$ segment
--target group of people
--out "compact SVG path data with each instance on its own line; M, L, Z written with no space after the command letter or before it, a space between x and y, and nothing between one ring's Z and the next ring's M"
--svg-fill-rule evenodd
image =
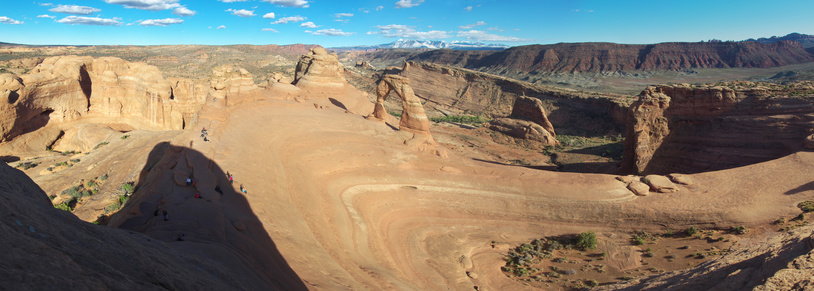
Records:
M234 182L234 178L232 174L228 171L227 170L226 175L229 180L230 184L233 184ZM241 193L246 194L247 194L247 190L246 189L243 185L244 184L240 184L239 188Z

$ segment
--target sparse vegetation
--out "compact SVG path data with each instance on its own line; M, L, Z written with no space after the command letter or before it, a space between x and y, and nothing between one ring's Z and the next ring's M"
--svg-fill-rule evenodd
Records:
M70 202L65 202L58 204L54 205L55 208L58 209L66 211L71 212L74 210L70 205Z
M128 138L130 136L128 135L125 135L121 136L121 140L122 138L123 140Z
M23 170L27 170L35 167L39 165L39 163L31 162L21 162L16 165L16 168L22 168Z
M595 233L591 231L587 232L584 232L579 234L575 242L575 246L583 250L594 249L596 248L597 243L597 239Z
M98 144L93 148L94 150L99 148L101 147L110 144L107 142L102 142Z
M804 212L810 212L814 211L814 201L806 201L799 203L797 206Z
M693 236L697 234L698 233L698 229L694 226L691 226L685 230L685 233L689 236Z
M476 116L454 115L448 115L450 116L436 117L430 118L430 121L435 122L452 122L470 124L474 124L476 125L490 121L489 119L484 118L480 116Z

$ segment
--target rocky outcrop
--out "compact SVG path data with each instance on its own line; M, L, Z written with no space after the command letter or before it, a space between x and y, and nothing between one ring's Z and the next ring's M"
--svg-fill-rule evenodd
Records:
M556 125L557 132L563 134L589 136L623 132L627 109L632 100L621 95L579 92L574 90L538 85L486 73L442 65L418 62L407 62L409 69L398 71L399 75L409 78L412 82L423 84L414 88L416 96L425 101L425 107L431 116L435 114L461 114L495 116L508 116L515 112L523 118L536 122L545 128L550 128L553 134L553 126L549 127L548 123ZM514 110L517 98L526 97L530 100L539 100L540 104L520 101L519 108Z
M520 96L515 101L511 115L513 117L529 120L541 126L555 138L556 136L553 125L551 123L548 119L542 101L536 98L532 98L524 96Z
M414 95L409 79L401 76L387 74L382 77L377 86L377 100L373 112L369 117L384 121L387 115L387 113L383 105L392 90L402 101L402 107L403 109L399 125L399 129L418 133L429 134L429 130L430 124L420 100Z
M543 127L536 123L524 120L505 118L496 118L489 123L489 129L495 130L517 138L529 140L535 140L543 143L543 145L550 146L555 146L559 144L552 132L548 131Z
M162 76L161 72L155 67L139 63L131 63L121 59L108 57L95 59L91 57L64 56L47 58L29 73L21 76L2 75L0 89L5 99L0 106L0 141L5 141L24 133L32 131L51 122L70 122L85 118L115 119L116 123L126 123L137 128L150 129L182 129L185 124L184 118L194 115L193 108L188 104L200 102L195 98L183 98L176 100L172 84Z
M302 55L297 64L293 84L304 89L309 89L312 87L323 89L341 89L345 87L347 83L344 78L343 72L343 68L336 54L328 54L324 48L318 47L310 50L308 54Z
M234 105L236 102L230 99L239 95L243 95L256 92L260 89L254 82L252 74L242 68L232 65L223 65L212 70L210 81L209 95L216 100L222 100L223 104L228 105Z
M803 149L803 141L814 126L814 104L811 100L814 95L814 82L804 82L788 85L781 85L765 83L740 82L722 85L691 86L687 84L650 86L641 93L638 101L630 106L622 168L623 172L640 173L669 173L673 172L692 173L725 169L761 162L781 157Z

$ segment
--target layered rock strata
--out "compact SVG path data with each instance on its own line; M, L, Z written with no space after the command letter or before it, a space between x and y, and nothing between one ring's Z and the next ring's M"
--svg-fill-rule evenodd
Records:
M641 93L638 101L631 105L629 112L622 171L634 173L659 173L664 174L674 172L693 173L731 168L775 159L803 149L804 140L814 126L814 85L810 83L799 83L795 85L783 85L743 82L720 86L693 86L686 84L650 86Z

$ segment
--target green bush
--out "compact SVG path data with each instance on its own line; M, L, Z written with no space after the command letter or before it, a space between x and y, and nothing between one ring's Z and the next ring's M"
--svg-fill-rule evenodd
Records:
M471 124L478 124L487 122L490 120L480 117L482 116L471 116L453 115L448 116L430 118L430 121L437 122L453 122Z
M101 181L105 181L108 177L108 175L106 174L99 177L100 182Z
M130 136L128 135L125 135L121 136L121 140L122 138L123 140L128 138Z
M91 188L95 186L96 186L96 182L94 180L91 180L87 181L85 185L87 186L85 187Z
M94 150L99 148L101 147L110 144L107 142L102 142L98 144L93 148Z
M692 236L698 233L698 229L694 226L692 226L685 230L687 235Z
M804 212L810 212L814 211L814 201L806 201L799 203L797 206Z
M122 184L120 189L125 193L122 195L129 195L133 194L135 190L134 186L132 182L127 182L129 183Z
M576 239L575 243L576 247L577 247L583 250L591 249L595 249L597 244L597 239L595 234L592 230L588 232L584 232L579 234Z
M58 204L54 205L55 208L58 209L70 212L74 211L73 210L73 209L69 204L69 202L65 202Z

